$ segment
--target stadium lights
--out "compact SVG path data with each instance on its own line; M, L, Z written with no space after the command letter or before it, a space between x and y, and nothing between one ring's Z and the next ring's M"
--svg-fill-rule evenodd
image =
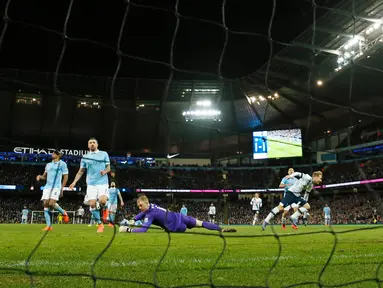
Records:
M317 86L322 86L323 85L323 81L321 80L317 80Z
M334 69L336 73L344 67L351 63L373 47L383 41L382 21L378 19L376 22L368 27L359 34L354 37L338 49L339 52L341 52L337 60L338 67ZM367 36L365 37L361 35Z
M78 108L82 107L83 108L96 108L100 109L101 108L101 104L100 102L96 102L84 100L80 101L78 101L77 104Z
M276 92L271 95L266 96L268 97L261 96L263 95L256 96L252 96L248 97L247 95L247 99L250 105L251 104L256 102L259 106L260 104L259 102L267 100L267 98L271 100L275 100L275 99L279 98L279 94Z
M197 103L197 107L198 106L210 107L211 106L211 102L208 100L205 100L201 101L197 101L196 105Z
M220 90L218 89L194 89L195 92L217 92ZM191 92L191 89L190 90Z
M218 110L213 110L214 109L210 110L199 110L185 111L181 114L184 116L190 115L193 116L216 116L221 114L222 113Z
M208 120L221 121L221 111L213 109L201 110L203 109L198 109L196 110L191 110L182 112L182 114L185 118L186 121L201 120Z

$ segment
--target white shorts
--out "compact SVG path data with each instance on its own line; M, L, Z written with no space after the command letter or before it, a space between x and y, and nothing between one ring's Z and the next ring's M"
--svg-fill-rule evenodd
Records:
M92 200L99 200L97 199L101 196L105 196L109 197L109 186L108 184L104 184L102 185L91 185L87 186L87 192L85 197L84 202L85 205L89 205L89 201Z
M285 207L284 206L284 211L289 211L291 209L297 208L300 206L298 204L294 203L290 205L289 205Z
M28 216L22 216L22 220L28 220Z
M108 203L108 208L109 212L114 212L114 214L117 210L117 204L112 204Z
M56 201L58 201L60 195L61 189L59 188L47 188L43 190L43 194L41 200L47 200L52 199Z
M332 217L330 216L325 216L324 219L330 219Z

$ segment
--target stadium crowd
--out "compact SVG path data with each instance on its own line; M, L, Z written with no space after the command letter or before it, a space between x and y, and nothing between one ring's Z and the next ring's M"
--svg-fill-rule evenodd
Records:
M132 189L139 188L185 188L192 189L255 188L260 188L265 187L270 188L274 188L278 186L280 179L286 175L287 168L276 168L252 169L248 167L243 167L243 169L230 169L220 168L213 170L202 167L194 167L186 169L173 169L165 167L161 169L142 168L121 170L119 168L114 175L119 186ZM382 170L383 159L378 158L361 162L352 162L328 165L321 168L323 173L324 184L329 184L371 179L383 178L383 168ZM44 183L37 183L35 177L44 170L44 165L39 165L26 163L22 165L17 165L13 163L0 163L0 185L16 185L35 186ZM69 166L69 182L73 179L78 170L78 166ZM308 173L310 172L310 166L296 168L297 171ZM78 185L85 188L85 177L80 180Z

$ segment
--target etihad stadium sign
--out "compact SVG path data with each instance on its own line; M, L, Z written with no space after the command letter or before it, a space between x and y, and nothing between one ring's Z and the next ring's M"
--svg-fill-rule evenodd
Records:
M25 154L51 154L57 149L50 148L42 149L30 147L15 147L13 151L16 153ZM81 150L63 149L58 150L63 154L66 155L81 156L86 154L90 151L86 150Z

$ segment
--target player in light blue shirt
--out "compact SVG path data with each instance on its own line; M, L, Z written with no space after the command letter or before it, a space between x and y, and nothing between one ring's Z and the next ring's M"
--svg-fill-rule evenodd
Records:
M24 208L21 212L22 216L21 220L21 224L27 224L28 222L28 217L30 210L26 208L28 207L24 206Z
M180 214L185 215L186 216L188 212L188 210L184 204L180 210Z
M281 181L279 188L284 188L284 194L283 196L284 198L287 191L298 179L296 178L292 178L284 177ZM285 207L282 215L282 229L286 229L286 217L290 209L293 208L295 212L298 207L298 205L294 205L292 208L292 205L288 205L290 206ZM288 171L288 175L290 175L295 172L293 168L289 168Z
M67 164L63 161L61 159L62 154L59 150L55 150L52 154L52 161L46 165L45 170L43 175L38 175L36 178L37 181L46 180L46 183L43 190L43 194L41 200L43 201L44 209L44 215L46 222L47 226L42 230L52 230L51 223L51 215L50 211L56 210L63 215L64 222L69 223L69 218L67 212L63 209L56 203L59 199L59 197L63 197L63 189L67 183L68 177L68 171Z
M97 232L103 232L104 228L100 218L100 208L102 211L108 200L109 185L108 174L110 171L110 161L107 152L98 150L98 141L94 138L89 138L88 143L89 153L83 156L80 164L80 168L74 180L70 186L72 190L81 178L86 169L87 172L86 182L87 184L87 192L85 197L84 204L89 205L95 221L99 224Z
M110 223L108 225L109 227L113 227L114 225L115 217L117 209L118 203L118 198L120 199L121 205L122 206L124 206L124 204L120 191L116 186L115 182L111 182L111 184L109 190L108 209L109 216L107 217L110 219L108 219Z
M331 225L330 224L331 216L331 210L329 206L328 208L328 204L325 204L325 207L323 209L325 224L327 226Z

